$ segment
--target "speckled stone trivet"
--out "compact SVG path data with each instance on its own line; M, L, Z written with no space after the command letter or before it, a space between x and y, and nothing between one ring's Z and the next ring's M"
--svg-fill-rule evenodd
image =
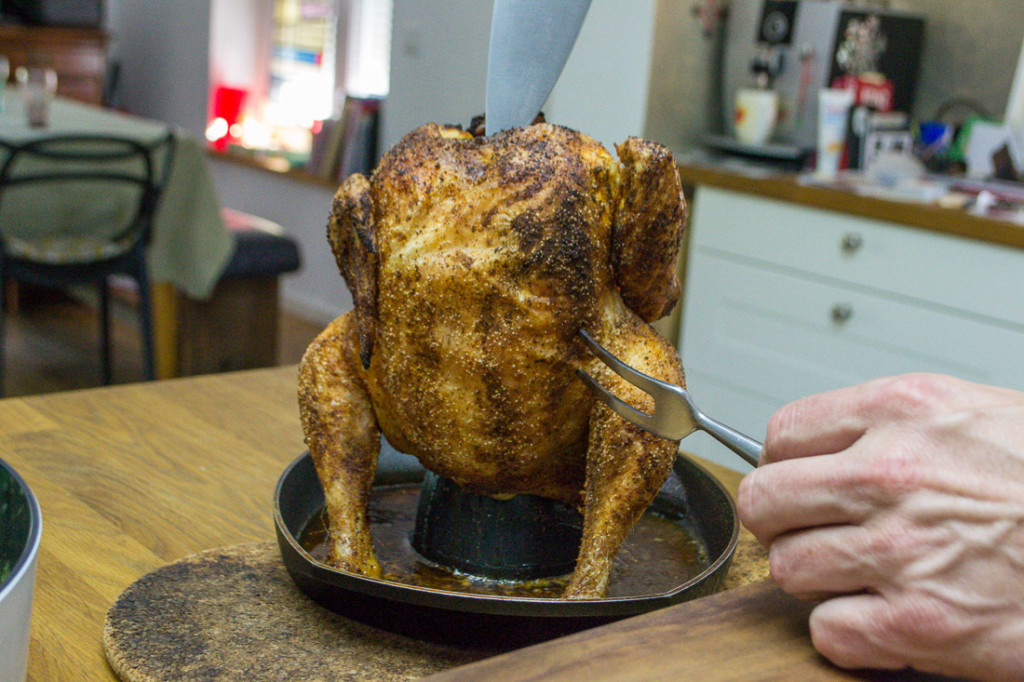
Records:
M128 587L108 610L102 644L111 667L124 682L158 682L186 680L304 681L311 680L404 680L422 677L485 657L487 653L425 643L351 621L317 605L296 588L281 561L276 543L266 542L223 548L191 556L151 572Z
M312 680L404 680L422 677L483 658L489 653L424 643L349 620L316 604L297 589L282 564L275 542L233 546L200 553L151 572L127 588L109 609L103 633L103 646L112 669L126 682L160 682L184 680L287 680L297 682ZM767 553L748 533L742 533L724 587L730 589L768 577Z
M742 530L740 534L730 567L721 589L727 590L753 583L763 581L769 577L770 571L768 553L748 531Z

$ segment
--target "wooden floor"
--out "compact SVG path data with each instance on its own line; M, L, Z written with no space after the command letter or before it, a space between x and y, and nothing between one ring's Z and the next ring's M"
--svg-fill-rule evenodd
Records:
M21 396L100 386L99 349L99 327L95 312L89 307L58 292L42 291L34 293L30 300L20 302L17 313L9 313L5 319L4 382L6 396ZM113 384L143 381L142 361L138 323L134 311L119 302L112 305L113 317ZM297 363L307 345L321 331L322 326L282 313L278 326L278 364L284 365Z

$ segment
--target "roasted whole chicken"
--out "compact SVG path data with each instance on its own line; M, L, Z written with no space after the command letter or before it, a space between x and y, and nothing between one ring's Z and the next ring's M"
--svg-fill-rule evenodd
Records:
M353 174L337 189L327 239L353 297L355 309L334 321L310 345L300 365L299 400L305 438L325 492L329 531L329 563L343 570L374 577L382 573L373 549L366 512L382 433L396 449L416 456L428 469L474 493L495 496L533 494L581 506L585 523L576 567L564 594L566 598L599 598L605 594L612 562L624 537L652 501L670 471L678 444L644 433L596 400L574 372L580 367L637 408L652 411L651 398L617 377L590 354L577 335L581 327L629 365L658 378L683 385L683 369L675 349L647 324L669 312L680 293L674 266L686 211L675 161L665 147L633 137L617 146L618 160L587 135L544 122L486 137L431 123L409 133L384 157L370 178Z

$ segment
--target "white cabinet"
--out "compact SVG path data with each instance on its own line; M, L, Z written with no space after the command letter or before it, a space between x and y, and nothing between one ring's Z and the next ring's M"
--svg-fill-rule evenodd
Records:
M683 314L680 331L680 350L692 395L705 412L761 440L768 419L775 410L796 398L878 377L913 371L933 371L1024 390L1024 251L702 186L697 188L692 219ZM748 469L740 459L703 434L693 434L682 443L687 450L737 469Z

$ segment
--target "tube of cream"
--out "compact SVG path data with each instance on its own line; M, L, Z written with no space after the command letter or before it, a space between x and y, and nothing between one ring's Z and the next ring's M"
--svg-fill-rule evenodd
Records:
M846 139L848 113L854 101L854 92L846 89L820 89L819 94L818 136L816 176L830 178L835 176L838 171Z

